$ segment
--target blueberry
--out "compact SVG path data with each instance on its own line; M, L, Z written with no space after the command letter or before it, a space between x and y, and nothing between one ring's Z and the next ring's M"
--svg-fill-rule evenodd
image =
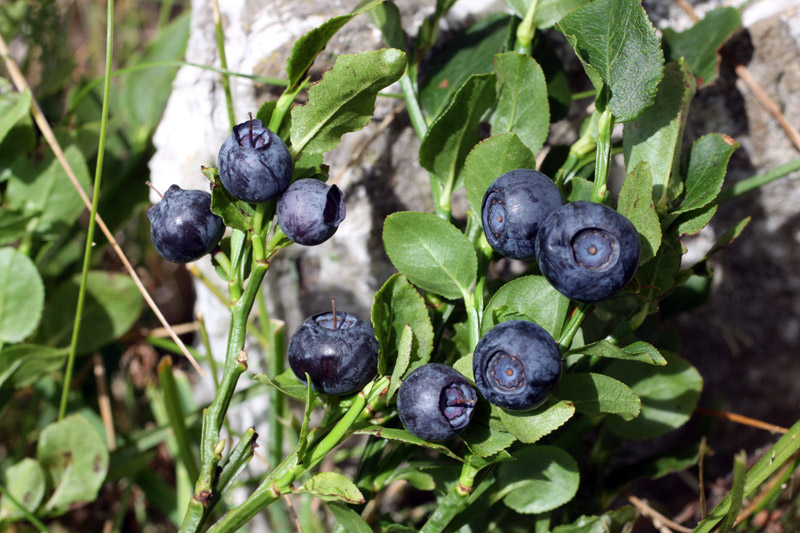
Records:
M305 383L305 373L309 375L314 389L324 393L337 396L349 394L358 391L377 374L378 344L370 324L353 315L342 312L327 312L310 317L303 321L294 333L289 343L288 356L290 367L298 378Z
M473 368L476 386L483 396L491 403L500 407L512 410L527 410L535 408L542 404L554 390L560 378L563 366L561 357L557 344L547 331L533 322L522 320L511 320L495 326L480 339L473 353Z
M541 225L537 239L538 258L540 270L554 288L571 299L580 302L595 302L607 299L626 286L634 276L639 262L641 245L637 230L627 218L608 207L597 203L579 201L564 206L552 212Z
M510 258L526 260L535 258L535 238L541 223L548 214L563 204L559 189L551 179L537 170L524 169L508 171L496 179L487 190L482 201L482 224L486 238L492 248L499 253Z
M149 208L146 213L151 225L150 235L154 246L160 255L171 262L184 263L196 260L213 250L218 244L225 230L223 219L210 211L211 194L198 190L184 190L175 184L168 188L161 201Z
M293 162L290 152L279 136L265 127L259 119L253 119L235 126L232 133L221 146L218 156L218 168L220 179L225 188L236 198L251 203L263 203L279 196L288 186L291 180L293 169Z
M452 438L462 431L470 422L478 394L465 377L451 367L441 364L426 364L415 369L403 382L398 392L397 403L398 414L402 423L409 432L427 441L443 442Z
M291 184L281 196L277 204L277 217L281 228L288 238L296 243L304 245L317 245L327 240L334 234L345 217L345 206L342 192L336 185L328 186L324 183L315 179L301 179Z

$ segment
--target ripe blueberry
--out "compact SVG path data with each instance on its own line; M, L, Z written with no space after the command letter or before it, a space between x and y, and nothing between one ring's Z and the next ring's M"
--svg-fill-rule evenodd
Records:
M156 250L167 260L178 263L186 263L195 260L212 251L218 244L225 230L223 219L210 211L211 194L198 190L183 190L177 185L171 185L163 196L162 200L148 209L146 214L151 224L151 239Z
M291 184L281 196L277 204L277 217L281 228L288 238L296 243L304 245L317 245L327 240L334 234L345 217L345 206L342 192L336 185L328 186L321 181L314 179L301 179Z
M398 392L397 403L398 414L402 423L409 432L425 440L436 442L443 442L452 438L462 431L470 422L478 394L465 377L451 367L441 364L426 364L414 370L403 382Z
M324 393L337 396L349 394L358 391L377 374L378 344L370 324L353 315L342 312L326 312L308 318L302 322L291 338L288 349L288 356L290 367L298 378L305 383L305 373L309 375L314 389Z
M511 320L495 326L480 339L473 353L473 368L476 386L483 396L491 403L500 407L512 410L527 410L535 408L542 404L555 389L562 372L562 359L556 343L547 331L533 322L522 320Z
M552 180L542 173L535 170L525 169L508 171L496 179L487 190L482 201L482 224L486 238L492 248L499 253L510 258L527 260L535 257L535 238L541 223L548 214L563 204L562 198L558 188Z
M288 186L291 180L293 169L293 162L290 152L278 135L263 126L262 122L256 118L234 126L232 133L221 146L218 156L218 168L220 179L225 188L236 198L250 203L263 203L279 196Z
M627 285L634 276L639 262L641 246L637 230L627 218L608 207L597 203L579 201L564 206L551 213L541 225L537 239L538 258L540 270L554 288L571 299L580 302L595 302L607 299Z

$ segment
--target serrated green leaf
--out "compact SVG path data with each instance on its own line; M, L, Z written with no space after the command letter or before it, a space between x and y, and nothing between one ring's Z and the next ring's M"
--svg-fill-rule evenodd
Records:
M80 335L76 352L83 354L94 351L119 338L131 328L141 313L144 303L136 285L127 274L103 271L93 271L88 274ZM76 301L80 283L80 275L76 275L59 287L48 299L42 318L42 323L36 337L40 343L55 346L66 346L69 342L72 334Z
M495 55L494 61L497 80L497 104L490 118L493 134L508 132L516 133L523 144L535 154L539 152L549 133L550 115L546 81L541 67L532 57L514 52L507 52Z
M670 226L670 232L677 236L694 235L700 232L711 220L716 213L718 208L718 204L710 204L710 205L684 213L673 220Z
M570 350L565 354L568 356L579 354L588 356L601 357L637 362L659 366L667 365L667 362L657 349L649 343L638 341L622 348L602 339L601 341Z
M727 165L733 153L740 145L726 135L714 133L705 135L694 142L689 152L689 161L685 183L685 194L679 207L672 212L672 214L683 213L706 206L714 200L721 190L727 170Z
M655 30L639 0L596 0L564 16L557 27L563 33L581 61L598 94L607 86L612 91L608 104L617 122L627 122L637 117L653 103L663 72L664 59L659 40Z
M26 458L7 468L4 473L4 482L5 488L17 502L24 506L27 511L34 514L44 498L46 486L44 473L38 462L31 458ZM0 496L0 522L23 520L25 516L24 512L8 498Z
M577 492L580 478L577 463L565 450L554 446L528 446L512 454L515 460L500 465L497 470L498 482L502 489L504 504L515 511L525 514L537 514L552 510L570 501Z
M386 396L387 400L391 399L402 383L402 379L408 369L415 339L412 328L410 324L406 324L398 341L397 356L391 375L390 385ZM386 373L379 370L379 374L385 374Z
M349 533L373 533L372 529L361 517L358 513L343 504L334 502L330 502L327 504L337 523L343 526L344 530Z
M675 281L680 265L683 249L679 241L671 237L663 239L659 251L652 260L638 268L636 277L641 287L640 295L649 302L649 313L657 312L659 301L670 292L675 285Z
M31 92L27 89L21 93L14 91L7 80L0 78L0 141L2 141L12 128L24 117L29 113L31 102Z
M555 338L559 335L569 306L569 299L557 292L543 276L525 276L514 280L502 286L486 305L481 326L481 335L485 334L498 323L494 311L500 308L505 308L505 315L521 315L544 328Z
M37 455L39 463L47 474L54 490L45 507L49 511L64 511L72 503L94 501L106 476L109 460L109 455L105 440L88 420L81 415L71 415L44 428L37 443Z
M365 502L363 495L353 482L349 479L341 474L334 472L321 472L314 475L299 488L294 492L299 493L309 494L318 498L324 501L342 501L352 504L360 504Z
M25 255L13 248L0 248L0 345L7 342L13 343L21 341L30 335L36 328L42 315L44 296L44 285L34 263Z
M386 218L383 231L384 247L394 267L410 281L422 289L430 291L449 299L456 299L467 293L475 281L477 270L477 259L474 248L464 234L448 222L432 214L416 212L398 212Z
M495 98L495 74L478 74L471 76L459 87L447 108L431 123L425 136L421 142L419 154L420 165L429 170L443 191L454 191L463 180L461 171L468 153L480 140L478 126L481 117L493 105Z
M522 442L530 444L536 442L565 424L575 414L576 408L571 402L561 401L551 398L545 404L530 412L507 411L493 406L489 427L510 433Z
M640 397L642 404L640 416L627 422L617 417L609 417L606 422L611 430L622 438L636 440L655 438L678 428L688 421L698 403L703 384L703 379L693 366L676 355L664 351L664 356L667 360L667 366L655 367L634 362L614 361L605 370L605 374L626 384Z
M710 11L699 21L690 28L682 32L677 32L669 28L664 28L662 32L665 55L672 61L684 57L698 81L698 86L702 88L715 82L718 76L720 59L718 53L722 46L738 29L741 25L741 18L738 9L731 7L721 7Z
M691 102L696 90L694 78L685 62L679 61L666 64L664 71L664 78L660 85L653 105L633 121L625 125L623 135L623 146L628 174L644 161L648 163L652 172L653 188L652 194L657 212L664 213L669 203L679 195L682 187L680 176L680 159L684 129Z
M379 374L383 375L393 368L389 397L399 384L407 369L411 370L428 362L433 348L433 328L424 300L416 290L401 273L391 276L379 291L375 293L372 309L372 324L380 346ZM398 358L401 337L407 325L413 332L409 355L410 359L405 361L405 368L396 375L398 365L402 366Z
M617 380L601 374L591 373L567 373L564 374L554 395L560 399L572 402L578 412L591 415L604 414L613 414L621 416L625 420L631 420L640 414L641 402L637 395L627 386Z
M305 152L312 153L327 152L337 145L343 134L359 130L368 124L374 112L375 100L378 92L399 79L406 67L406 56L404 52L394 49L383 49L377 51L339 56L331 70L325 73L320 81L310 87L307 104L294 107L291 112L291 138L292 150L295 155Z
M483 196L493 181L505 172L522 168L534 169L536 165L535 157L519 138L515 132L498 134L488 138L475 145L466 157L462 171L467 197L473 212L480 218Z
M533 22L536 27L542 29L551 27L554 25L570 12L590 2L592 0L537 0L536 9ZM506 4L523 20L533 0L506 0Z
M461 462L464 461L449 449L443 445L427 441L415 436L403 429L387 428L379 426L371 426L354 431L355 434L371 435L376 437L423 447L435 450Z
M222 218L225 226L237 229L247 233L251 228L251 221L255 212L252 206L248 203L237 199L228 192L223 185L219 177L217 169L210 167L204 167L203 172L208 177L213 180L213 185L211 189L211 211Z
M272 378L265 374L254 374L250 377L255 381L274 388L295 399L302 401L306 400L307 392L307 386L300 381L296 376L293 371L289 368L279 375Z
M661 243L661 230L659 218L652 199L652 175L648 162L641 161L628 175L624 181L619 195L617 211L629 219L637 229L642 247L641 251L640 264L644 264L654 257Z
M509 447L517 440L514 435L495 429L483 424L477 423L473 420L460 436L465 442L473 455L484 458L492 456Z

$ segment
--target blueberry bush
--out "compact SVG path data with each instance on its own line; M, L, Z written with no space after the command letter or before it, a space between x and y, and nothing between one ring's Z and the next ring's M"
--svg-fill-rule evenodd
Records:
M739 145L725 133L709 133L689 142L683 136L692 98L717 76L719 50L741 24L736 8L718 8L684 32L656 31L639 0L507 0L508 12L493 14L454 36L440 36L440 22L456 0L437 0L415 36L404 34L398 7L389 0L364 0L351 12L331 18L296 41L288 55L280 98L263 102L253 117L233 117L215 166L198 169L208 180L207 192L170 187L160 202L146 210L145 164L152 155L151 139L188 40L188 13L170 21L171 1L158 11L156 37L142 51L121 47L129 71L112 71L113 29L126 29L109 1L106 68L102 81L81 80L77 91L70 86L73 66L50 23L60 20L47 6L18 1L0 7L0 32L40 47L49 65L35 93L17 75L4 40L1 50L9 78L0 80L0 400L0 531L67 529L137 531L152 521L179 531L235 532L266 510L273 530L328 530L352 532L529 531L563 533L626 531L666 523L628 492L641 479L655 480L702 465L705 443L660 448L657 455L641 454L642 447L683 427L698 407L704 378L680 353L680 341L659 327L661 310L689 311L686 290L709 289L709 258L737 239L751 219L736 223L702 258L687 265L683 240L708 226L720 204L789 171L725 187L728 163ZM376 98L401 96L419 143L418 162L429 174L434 212L394 212L383 221L382 245L396 271L376 293L368 321L341 310L321 309L289 335L268 315L260 290L276 255L294 243L311 247L329 239L346 220L343 192L329 180L323 156L373 119ZM167 356L156 364L154 348L182 354L181 341L155 334L136 281L120 270L117 244L94 236L95 213L102 214L113 232L125 233L127 254L148 267L151 284L179 274L153 255L181 264L209 255L228 292L218 292L230 315L224 366L207 359L216 394L208 405L197 405L188 379ZM759 492L765 509L778 504L778 492L799 465L800 425L795 425L754 463L736 456L727 493L683 526L699 532L756 526L742 504ZM336 33L354 17L369 17L387 47L340 56L313 84L308 71ZM270 396L270 416L261 427L236 428L227 414L231 406L263 393ZM125 409L110 432L103 361L126 369ZM568 147L550 143L550 126L571 111L583 119L579 137ZM574 95L556 46L576 56L587 91ZM257 337L270 364L267 373L248 372L247 335ZM245 474L261 445L270 468L260 477ZM611 186L612 158L623 161L621 188ZM68 175L83 192L94 186L89 216ZM783 517L787 527L799 523L796 497ZM290 496L303 500L302 520L282 502ZM201 316L196 323L206 354L210 350ZM322 501L330 519L311 512L311 502ZM463 190L467 215L453 215ZM223 85L233 75L222 64ZM155 71L144 81L138 68ZM123 80L111 90L112 73Z

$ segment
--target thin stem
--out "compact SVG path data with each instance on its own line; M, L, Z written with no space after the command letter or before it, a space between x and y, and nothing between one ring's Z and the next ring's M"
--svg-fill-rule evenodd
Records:
M602 203L607 195L607 182L609 170L611 153L611 134L614 124L613 113L607 108L601 113L598 124L597 155L595 162L595 170L594 185L591 200L594 202Z
M567 324L562 331L557 343L562 354L567 351L571 345L575 335L583 322L588 315L594 309L593 305L585 303L580 303L574 311Z
M100 131L92 202L85 246L82 272L76 308L75 318L59 408L58 420L62 420L66 413L68 395L71 384L80 333L89 270L94 241L95 219L97 214L102 174L110 94L111 71L113 47L114 0L108 0L107 7L106 65Z
M715 201L717 204L734 199L798 170L800 170L800 157L766 172L756 175L741 181L722 191L717 197Z
M413 128L418 138L422 140L425 136L427 132L428 126L422 110L418 101L414 84L408 73L405 73L399 81L406 103L406 108Z
M532 43L536 29L534 21L538 0L532 0L530 5L523 20L517 29L515 52L525 55L530 55L532 51Z
M227 71L227 62L225 50L224 35L219 7L217 0L213 0L213 10L216 33L217 46L220 59L220 64L221 68ZM229 121L231 130L236 124L234 109L229 77L227 74L222 74L222 84L225 95Z

